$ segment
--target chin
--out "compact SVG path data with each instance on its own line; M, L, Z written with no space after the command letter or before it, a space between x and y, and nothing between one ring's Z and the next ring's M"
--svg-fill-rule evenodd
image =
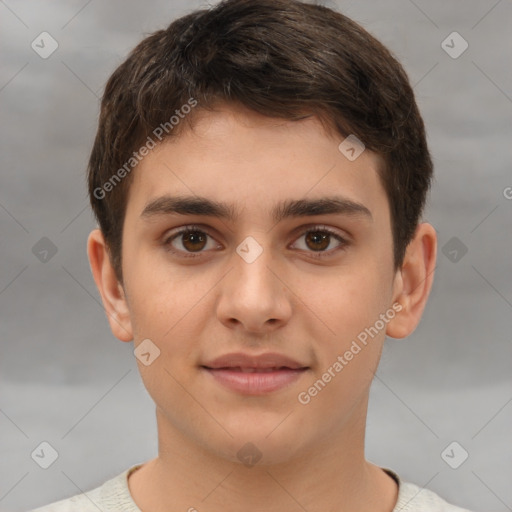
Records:
M275 423L271 429L262 429L255 425L249 426L243 429L243 433L230 430L233 437L223 436L219 438L208 437L205 441L206 448L218 457L251 469L257 466L266 466L290 463L298 453L299 449L304 443L303 439L295 438L285 429L278 433L280 427L272 432L279 423ZM296 434L298 429L294 429Z

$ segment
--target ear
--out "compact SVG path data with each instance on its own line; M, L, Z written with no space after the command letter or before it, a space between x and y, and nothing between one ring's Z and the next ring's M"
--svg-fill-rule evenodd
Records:
M394 338L403 338L411 334L416 328L420 321L432 286L436 261L437 245L437 236L434 227L427 223L420 223L417 228L414 237L407 247L402 267L397 271L393 287L393 293L394 297L393 304L399 303L402 308L387 325L386 334Z
M133 334L129 310L123 287L118 280L111 264L109 252L102 233L100 229L95 229L89 234L87 245L87 251L90 265L95 282L101 296L102 300L112 332L119 340L127 342L133 340Z

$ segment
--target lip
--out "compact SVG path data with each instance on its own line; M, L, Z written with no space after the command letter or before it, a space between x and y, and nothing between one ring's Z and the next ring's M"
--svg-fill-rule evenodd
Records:
M226 368L215 369L203 367L202 370L210 375L219 383L225 387L235 392L247 395L262 395L280 390L288 386L299 379L307 370L307 368L299 369L294 369L284 368L277 370L266 371L262 370L249 373L245 373L239 370Z
M206 363L202 366L213 369L228 368L253 368L257 369L284 368L295 370L308 367L299 362L279 353L266 353L254 355L239 352L237 353L231 353L223 355L211 361Z
M204 365L201 365L201 369L212 377L218 383L235 392L248 395L261 395L277 391L286 387L299 379L309 368L286 356L275 353L269 353L257 355L252 355L241 353L233 353L221 356Z

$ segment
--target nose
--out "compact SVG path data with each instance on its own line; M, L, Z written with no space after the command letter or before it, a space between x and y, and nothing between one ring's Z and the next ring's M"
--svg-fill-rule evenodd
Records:
M226 327L254 334L268 334L284 326L289 320L292 313L291 292L287 285L286 279L282 270L272 257L270 250L265 249L255 261L249 262L245 260L237 253L233 254L232 268L221 282L221 296L217 304L217 317Z

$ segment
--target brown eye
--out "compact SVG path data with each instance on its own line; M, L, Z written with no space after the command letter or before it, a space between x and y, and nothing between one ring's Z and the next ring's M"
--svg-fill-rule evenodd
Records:
M329 245L331 236L329 233L325 233L320 231L314 231L306 233L306 242L307 246L313 250L318 250L322 251L326 249Z
M350 243L336 232L326 227L318 226L304 232L294 244L294 247L306 252L311 256L317 258L332 256L339 251L345 249ZM329 247L333 245L333 242L338 243L329 249Z
M168 251L181 257L198 257L200 256L209 249L214 249L219 247L211 236L203 230L193 226L188 226L174 233L163 241L163 245Z
M189 251L193 252L202 250L206 246L207 237L204 233L197 231L193 231L191 232L187 232L182 234L182 243L185 248Z

